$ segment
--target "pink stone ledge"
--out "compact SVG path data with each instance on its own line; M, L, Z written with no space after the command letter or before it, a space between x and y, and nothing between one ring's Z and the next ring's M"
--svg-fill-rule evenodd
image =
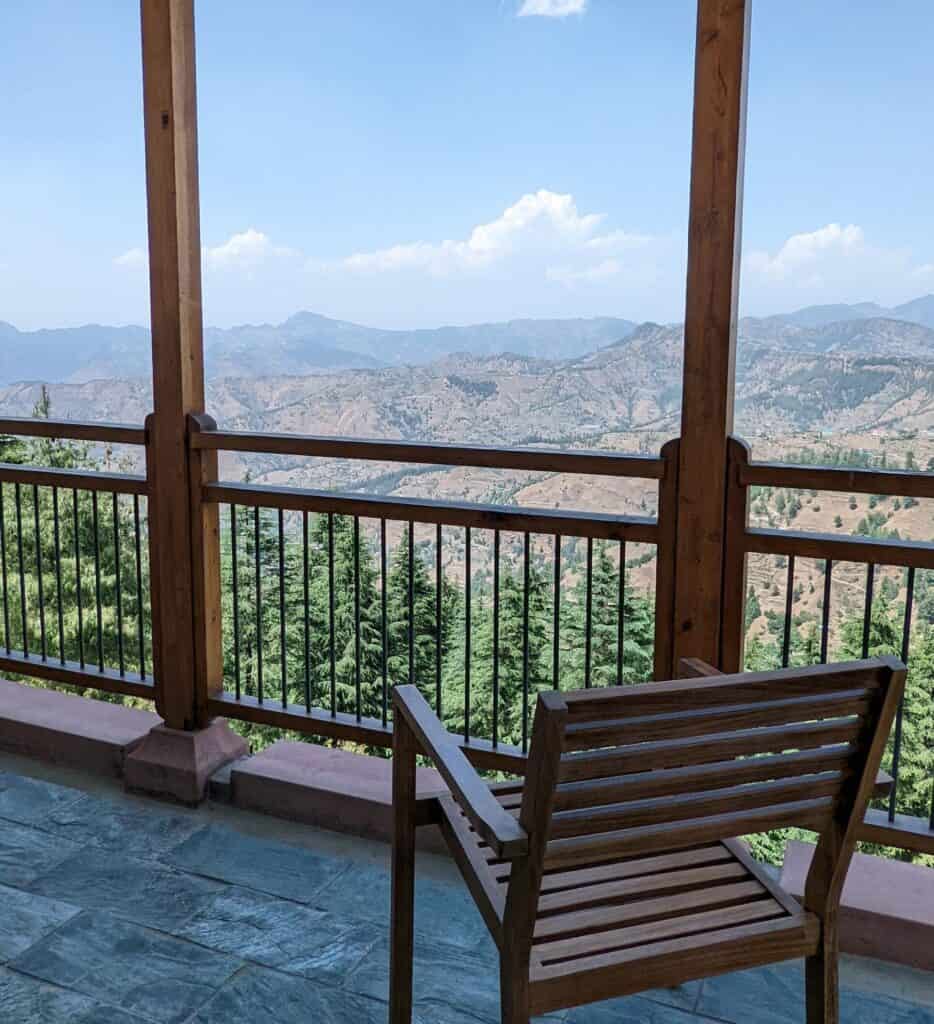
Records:
M122 776L127 755L162 721L155 713L90 699L64 692L42 689L0 679L0 750L67 765L99 774Z
M934 972L934 871L925 867L864 854L855 854L843 890L840 915L840 942L842 952L889 961ZM814 851L813 844L791 841L787 846L781 882L784 888L800 900Z
M393 834L391 760L302 742L278 741L258 754L235 763L230 773L231 802L236 806L327 829L387 842ZM439 774L431 768L417 768L417 791L420 796L447 790ZM417 830L419 847L434 852L447 851L439 829L433 826Z

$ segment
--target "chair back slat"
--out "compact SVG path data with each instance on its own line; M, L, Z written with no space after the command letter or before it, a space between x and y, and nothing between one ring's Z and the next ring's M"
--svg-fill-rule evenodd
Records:
M892 699L892 679L903 683L904 671L889 658L755 674L725 675L636 686L548 694L540 696L522 801L513 795L509 802L522 813L522 824L534 837L529 846L538 862L530 871L509 874L509 888L533 881L535 902L560 871L588 869L637 857L697 848L720 840L792 825L823 833L863 786L870 746ZM523 919L527 927L534 919L527 904ZM551 750L535 750L547 735Z

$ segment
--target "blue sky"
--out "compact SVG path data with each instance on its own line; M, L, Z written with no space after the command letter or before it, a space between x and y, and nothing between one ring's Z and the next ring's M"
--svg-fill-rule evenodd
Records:
M200 126L206 321L217 324L283 319L300 308L384 326L415 326L527 316L621 315L635 319L678 320L682 316L695 6L688 0L314 0L199 0L198 9ZM883 18L876 0L760 0L754 11L744 237L743 309L757 315L830 300L899 302L934 289L934 203L931 192L934 7L928 0L889 0ZM138 5L130 0L33 0L3 8L0 26L0 317L24 328L88 322L146 322L148 315Z

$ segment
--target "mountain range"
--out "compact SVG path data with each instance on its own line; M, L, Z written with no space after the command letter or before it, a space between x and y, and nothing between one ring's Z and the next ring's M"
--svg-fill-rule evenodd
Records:
M455 354L426 364L340 370L302 375L252 374L209 378L208 407L221 424L241 429L486 443L602 443L605 435L634 432L676 433L680 403L683 327L646 323L618 341L581 356L556 360L512 354L485 355ZM876 318L810 329L779 324L753 338L745 333L737 355L736 419L738 428L749 435L775 436L803 430L844 433L934 431L934 331L915 324ZM141 420L151 405L149 381L140 377L66 383L51 387L54 413L65 418ZM0 389L0 407L12 414L28 414L38 396L39 384L23 383Z
M206 328L204 339L206 369L209 376L298 375L404 364L420 365L459 352L491 356L507 350L523 356L558 359L575 357L627 336L637 325L621 318L554 320L527 320L404 331L368 327L303 311L280 324L246 325L228 329ZM0 384L39 380L76 383L99 379L146 377L151 373L149 329L135 326L115 327L95 325L21 332L8 323L0 322Z

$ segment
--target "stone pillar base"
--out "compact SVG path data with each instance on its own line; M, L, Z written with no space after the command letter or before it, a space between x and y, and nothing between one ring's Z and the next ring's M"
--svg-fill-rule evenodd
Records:
M171 729L163 725L153 728L142 742L126 758L124 772L125 785L128 790L174 800L194 806L205 798L209 777L220 768L250 752L246 741L232 731L224 719L215 719L205 728L191 732Z

